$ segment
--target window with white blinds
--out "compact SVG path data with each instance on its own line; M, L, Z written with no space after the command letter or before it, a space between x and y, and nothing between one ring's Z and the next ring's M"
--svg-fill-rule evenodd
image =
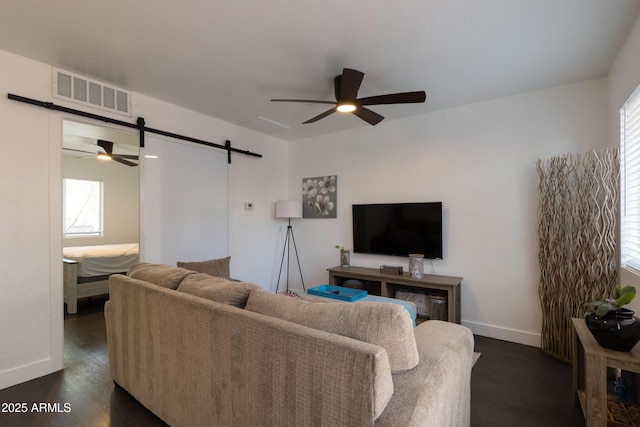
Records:
M103 236L103 183L99 181L68 179L66 177L63 181L63 238L75 237Z
M631 269L640 275L640 86L631 96L620 110L621 124L621 144L620 148L621 162L621 262L623 266Z

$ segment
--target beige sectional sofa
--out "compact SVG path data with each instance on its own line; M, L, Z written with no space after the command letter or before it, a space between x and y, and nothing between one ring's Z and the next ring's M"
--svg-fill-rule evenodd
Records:
M140 263L125 275L113 275L110 279L110 298L105 307L110 367L114 381L171 426L403 426L468 426L470 422L470 378L473 355L473 336L467 328L456 324L436 321L425 322L414 329L408 312L398 304L376 303L313 303L263 291L255 284L232 281L176 267Z

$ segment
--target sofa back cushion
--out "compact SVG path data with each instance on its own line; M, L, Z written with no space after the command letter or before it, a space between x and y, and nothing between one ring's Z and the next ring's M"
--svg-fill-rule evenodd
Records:
M111 299L105 305L110 370L114 380L140 402L171 426L372 426L392 398L394 386L386 351L381 347L252 312L173 290L166 289L122 275L111 275Z
M325 303L321 304L299 300L257 289L250 293L245 309L296 323L320 330L352 338L380 346L387 350L392 373L399 373L413 368L418 365L419 359L412 321L406 309L399 304L361 302L353 303Z
M135 279L146 281L162 287L176 290L183 279L189 275L194 274L194 272L186 269L162 264L138 263L130 267L127 273L127 275Z
M191 262L177 262L177 266L183 268L201 273L204 273L213 276L230 277L230 257L228 257L203 261Z
M229 280L221 277L213 277L207 274L201 273L193 273L184 278L177 290L183 292L233 306L244 308L251 291L260 289L258 285L250 282L242 282Z

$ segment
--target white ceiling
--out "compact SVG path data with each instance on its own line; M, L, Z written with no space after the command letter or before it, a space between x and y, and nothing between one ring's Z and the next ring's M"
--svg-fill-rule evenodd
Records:
M287 141L356 127L369 125L352 115L334 114L313 124L300 124L328 108L321 104L271 103L271 98L333 99L333 79L345 67L361 70L366 74L358 96L420 90L428 92L426 104L374 106L370 108L386 117L379 127L389 120L606 75L613 60L640 11L640 0L359 0L269 0L214 1L210 0L120 0L98 1L74 0L1 0L0 5L0 48L73 72L195 110L226 121L251 126L259 116L291 128L268 133ZM144 117L151 126L154 118Z

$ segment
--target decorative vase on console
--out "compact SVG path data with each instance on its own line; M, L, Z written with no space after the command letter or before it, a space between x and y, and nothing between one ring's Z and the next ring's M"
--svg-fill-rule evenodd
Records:
M634 316L634 311L621 307L631 302L635 296L636 290L634 286L628 286L621 288L619 284L615 286L615 298L596 301L587 304L593 311L585 315L585 319L587 326L600 346L609 349L619 351L630 351L640 340L640 319Z
M340 251L340 266L343 267L350 267L350 250L346 249L342 246L336 245L335 247L339 249Z
M421 279L423 278L424 268L424 255L420 254L409 254L409 273L412 278Z

